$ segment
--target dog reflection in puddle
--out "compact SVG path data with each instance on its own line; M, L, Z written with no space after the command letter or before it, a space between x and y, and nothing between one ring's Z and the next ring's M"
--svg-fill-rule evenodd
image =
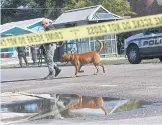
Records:
M85 108L97 109L101 108L104 112L105 116L106 115L108 114L106 110L103 106L104 105L104 101L102 97L91 97L79 96L78 101L77 103L73 105L73 104L68 106L68 110L80 109Z

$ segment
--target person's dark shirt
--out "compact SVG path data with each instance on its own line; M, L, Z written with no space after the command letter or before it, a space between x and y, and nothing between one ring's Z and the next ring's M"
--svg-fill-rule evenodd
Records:
M21 47L17 47L17 49L18 53L22 53L25 52L25 47L23 46Z
M26 55L26 49L23 45L22 47L17 47L18 56L22 56Z
M46 27L45 30L46 31L55 29L56 28L52 25L50 25Z
M56 28L52 25L48 25L50 26L45 27L45 31L47 31L55 29ZM43 45L48 45L52 43L46 43Z

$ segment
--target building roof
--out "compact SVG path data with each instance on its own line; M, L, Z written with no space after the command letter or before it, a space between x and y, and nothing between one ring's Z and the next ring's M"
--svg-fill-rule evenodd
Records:
M8 31L12 32L9 30L16 29L24 32L25 31L27 33L35 33L35 31L31 30L30 29L17 26L14 26L9 29L2 32L1 31L1 35L5 35L3 34L8 35L9 35L8 32ZM12 35L19 35L17 34L13 33ZM19 34L22 33L21 31ZM10 33L10 35L11 35L11 34Z
M74 9L66 11L59 16L55 21L53 24L65 24L79 22L84 22L84 21L88 22L92 21L109 20L116 20L121 19L121 17L114 14L110 12L102 6L100 5L96 5L98 6L83 7L85 8Z
M20 27L24 29L27 29L28 27L40 22L45 18L35 18L37 19L23 20L25 21L12 22L1 25L0 26L0 33L4 32L15 27ZM48 20L51 21L52 23L52 20Z

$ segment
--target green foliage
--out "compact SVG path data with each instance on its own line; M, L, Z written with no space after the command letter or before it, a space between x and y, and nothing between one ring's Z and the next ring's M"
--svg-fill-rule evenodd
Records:
M40 16L38 17L45 17L49 18L50 17L52 19L56 18L56 14L58 13L56 6L56 2L52 0L29 0L28 6L30 7L28 8L33 8L33 12L37 14L38 15Z
M94 5L94 3L90 0L72 0L64 6L64 9L67 10L79 8L90 6Z
M134 14L135 14L135 13L131 11L131 8L128 4L128 0L100 0L99 3L100 4L105 7L105 8L111 12L121 16L125 15Z
M128 103L124 105L121 106L115 110L115 112L128 111L135 109L140 108L140 100L131 100L129 101L128 102Z
M64 9L67 10L72 9L85 7L95 5L101 5L111 12L121 16L125 15L134 14L135 14L135 13L131 11L131 8L128 3L128 0L72 0L67 4L65 5Z
M10 21L14 20L17 14L17 9L15 8L17 8L24 5L25 3L26 5L26 0L22 1L23 0L3 0L3 2L1 1L2 2L1 7L1 21L2 25L4 23L6 23Z
M23 20L35 18L39 18L44 17L49 18L54 20L55 19L61 14L62 10L63 3L67 3L66 2L65 0L4 0L2 6L1 12L2 18L2 24L5 23L10 22Z

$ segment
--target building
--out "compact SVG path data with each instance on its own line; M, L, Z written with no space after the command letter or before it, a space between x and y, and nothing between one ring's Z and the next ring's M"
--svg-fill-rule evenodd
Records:
M31 33L41 32L45 30L44 29L42 25L41 24L41 23L44 18L35 18L37 19L23 20L25 21L12 22L1 25L0 26L1 31L0 29L1 38L2 37L12 36L15 35L19 35ZM12 48L7 48L1 49L1 55L2 59L4 57L16 57L17 55L17 53L15 47L10 47ZM27 48L28 53L27 53L30 57L30 47L27 47ZM51 23L54 21L50 20Z
M91 6L82 8L74 9L66 11L59 16L55 21L53 24L54 26L58 28L71 27L83 25L92 24L103 22L119 20L122 19L121 17L110 12L102 6L100 5L96 5L98 6ZM82 53L96 50L98 47L98 45L96 41L98 38L98 40L102 40L104 44L104 47L101 53L101 55L113 54L117 54L117 41L116 34L110 34L112 35L107 35L99 37L88 38L82 39L75 39L67 41L66 42L64 49L64 52L67 53Z

